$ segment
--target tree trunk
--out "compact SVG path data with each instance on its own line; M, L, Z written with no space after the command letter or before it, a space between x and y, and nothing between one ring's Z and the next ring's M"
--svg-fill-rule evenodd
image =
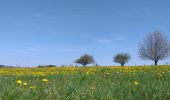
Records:
M157 65L158 61L155 61L155 67Z
M84 68L87 64L85 63L84 63L82 64Z
M124 63L121 63L121 66L124 66Z

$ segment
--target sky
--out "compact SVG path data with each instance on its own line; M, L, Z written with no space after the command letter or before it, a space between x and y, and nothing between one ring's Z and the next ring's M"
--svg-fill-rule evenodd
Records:
M170 40L170 0L0 0L0 64L2 65L25 66L32 66L52 64L60 66L61 65L67 65L71 64L75 65L73 62L83 54L92 54L99 65L104 65L108 66L117 64L113 62L113 56L118 53L122 52L126 52L131 55L131 59L127 65L138 65L153 64L153 62L140 59L138 54L139 44L142 43L147 34L156 30L161 32L165 34ZM159 63L160 64L170 63L170 57L169 59L164 60Z

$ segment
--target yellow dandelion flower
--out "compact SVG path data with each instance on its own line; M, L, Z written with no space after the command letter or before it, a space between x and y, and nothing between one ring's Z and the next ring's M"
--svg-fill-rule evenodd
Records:
M30 89L35 90L36 88L36 86L30 86Z
M17 84L22 84L22 81L21 80L17 80Z
M22 85L27 86L27 83L25 82L22 83L24 84Z
M135 81L136 82L132 82L136 85L140 84L139 83Z
M42 79L43 82L48 82L48 79Z

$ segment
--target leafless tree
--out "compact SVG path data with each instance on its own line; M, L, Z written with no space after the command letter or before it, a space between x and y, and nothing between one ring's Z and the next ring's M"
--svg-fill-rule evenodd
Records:
M161 32L155 31L149 34L148 35L142 44L140 45L139 52L140 57L145 60L150 60L154 61L155 65L157 65L158 61L161 60L162 60L168 57L170 53L170 44L167 37L163 34Z

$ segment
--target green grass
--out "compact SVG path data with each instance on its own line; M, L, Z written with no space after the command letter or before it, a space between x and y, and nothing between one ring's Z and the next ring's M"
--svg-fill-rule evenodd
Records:
M81 73L71 74L62 74L42 76L11 76L1 75L0 78L0 100L170 100L170 72L169 74L170 69L168 68L152 68L146 69L143 71L136 71L132 72L131 73L132 69L128 71L124 72L119 71L115 69L106 69L108 68L97 71L95 74L87 74L89 75L79 72ZM18 79L28 82L28 86L25 86L17 85L16 82ZM47 78L49 82L48 84L44 84L42 81L43 78ZM29 89L30 85L36 86L36 89ZM134 84L135 81L138 82L138 86Z

